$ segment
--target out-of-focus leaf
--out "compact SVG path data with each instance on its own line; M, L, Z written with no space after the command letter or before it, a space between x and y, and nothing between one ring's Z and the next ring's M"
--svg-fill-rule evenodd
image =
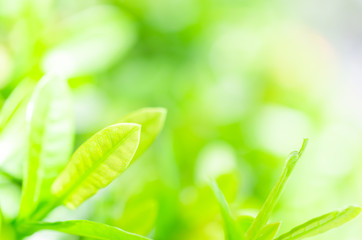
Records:
M60 72L68 76L80 76L97 72L105 69L109 67L124 54L132 44L134 40L134 30L132 25L126 16L118 9L109 5L97 6L88 8L70 17L64 21L62 27L69 31L67 37L45 55L44 60L42 64L45 71Z
M246 234L247 238L252 240L256 239L259 235L261 230L268 221L275 206L285 186L287 181L297 162L301 156L307 144L307 139L304 139L303 144L299 152L295 151L291 153L288 157L285 168L284 168L283 172L278 181L270 193L257 216L252 224L248 230Z
M72 150L73 136L73 117L72 113L70 91L65 79L55 76L45 76L40 81L36 87L27 109L27 123L29 146L24 178L23 192L19 214L19 218L27 218L36 207L39 200L43 197L49 196L50 192L50 186L68 159Z
M236 170L236 166L237 158L234 150L230 144L223 142L215 142L208 144L202 148L196 162L195 167L195 181L201 184L208 183L209 179L215 179L221 176L230 175L227 178L234 176L238 179L240 179ZM232 188L234 192L237 192L237 188L235 185L235 183L230 185L223 184L218 181L219 185L228 200L228 195L223 187L228 187Z
M236 200L238 194L240 183L239 184L240 178L236 170L233 171L228 173L225 173L216 177L216 181L224 196L228 203Z
M259 240L272 240L274 238L278 231L280 227L280 223L272 223L264 226L261 230L258 238L256 239Z
M10 182L21 187L22 183L22 179L16 177L12 175L0 168L0 174L3 178L4 177Z
M156 220L158 209L157 202L153 199L146 199L138 200L133 197L129 199L122 214L119 219L115 221L115 224L112 224L128 230L135 233L139 234L144 235L148 234L154 227Z
M298 226L294 228L288 232L276 238L275 240L293 240L302 239L314 236L325 232L338 227L353 219L359 215L361 211L360 207L351 206L341 211L334 211L313 219L308 221L305 223Z
M25 79L18 85L8 98L4 104L1 110L0 115L0 133L8 123L18 109L21 105L30 95L33 89L34 85L34 84L31 80L27 79Z
M238 227L239 228L241 233L245 234L247 230L248 230L252 223L255 219L254 217L246 215L241 215L236 218L236 222Z
M136 123L142 125L141 132L141 136L139 146L134 156L132 161L136 160L136 159L146 151L153 142L162 129L164 124L167 112L165 108L144 108L129 114L122 118L120 122L125 123Z
M58 198L56 203L63 203L68 207L74 209L87 199L96 193L100 189L105 187L110 183L121 173L126 170L137 149L140 138L141 126L137 124L121 123L105 128L94 135L78 148L65 168L53 184L52 189L53 194Z
M223 194L215 181L214 180L211 184L212 189L217 199L220 206L221 212L223 219L224 223L225 239L228 240L240 240L244 239L243 235L240 233L238 229L235 221L231 215L229 208L229 207Z
M25 122L26 108L33 89L35 85L30 79L27 79L22 81L10 95L4 104L0 116L0 147L2 150L0 156L0 163L3 169L15 176L19 177L23 175L22 168L24 160L27 155L26 147L28 143Z
M22 226L24 229L28 229L33 231L48 230L52 230L66 233L95 239L108 240L112 239L127 240L145 240L150 238L145 237L132 233L127 232L119 228L103 224L85 220L72 220L74 221L69 221L49 223L29 223Z
M6 221L5 221L3 217L1 220L0 236L0 239L3 240L16 240L18 239L14 231L14 228Z

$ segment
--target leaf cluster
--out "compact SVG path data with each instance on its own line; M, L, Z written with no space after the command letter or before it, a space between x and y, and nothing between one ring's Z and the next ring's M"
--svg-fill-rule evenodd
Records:
M50 230L97 239L117 239L132 240L149 238L125 231L119 228L86 220L74 220L58 222L44 222L45 218L56 208L62 205L74 210L85 201L110 184L113 180L127 169L130 165L134 161L147 150L162 129L167 114L164 108L147 108L139 110L126 116L116 123L101 130L88 139L73 153L74 126L71 93L66 79L55 75L45 75L36 85L27 79L17 87L5 103L0 116L0 131L6 128L9 122L24 104L26 109L26 149L23 179L18 181L22 188L20 209L17 218L12 220L0 218L0 239L21 239L41 230ZM3 175L14 180L13 176L2 170ZM11 228L16 230L9 233Z

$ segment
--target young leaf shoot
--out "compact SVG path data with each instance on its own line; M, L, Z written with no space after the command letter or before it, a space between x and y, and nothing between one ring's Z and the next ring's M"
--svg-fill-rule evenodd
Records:
M265 225L268 221L271 215L274 208L277 203L289 177L295 166L297 162L303 153L306 147L308 140L304 139L302 146L299 152L295 151L290 154L287 159L285 167L282 174L274 187L267 198L260 211L249 229L246 234L247 238L251 240L257 239L261 230Z

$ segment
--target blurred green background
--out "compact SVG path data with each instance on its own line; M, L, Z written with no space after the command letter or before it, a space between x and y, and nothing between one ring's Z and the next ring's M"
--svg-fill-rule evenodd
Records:
M167 122L161 135L147 152L109 187L74 212L59 208L48 220L75 219L89 219L114 225L130 231L160 239L194 240L207 239L223 239L222 221L217 203L207 183L209 177L218 179L234 214L256 214L281 171L288 152L299 149L304 137L310 138L308 149L296 168L275 212L273 221L282 221L282 232L313 217L352 203L362 205L362 145L361 44L362 32L360 27L362 0L315 1L311 0L274 1L258 0L134 0L94 0L82 1L60 0L0 0L0 101L1 105L20 81L26 78L38 80L47 72L56 72L67 76L72 89L76 124L76 147L99 129L115 122L127 113L140 108L160 106L168 109ZM24 142L24 112L15 117L0 137L0 167L21 179L23 152L13 147ZM6 217L17 216L21 189L0 178L0 205ZM343 240L359 239L362 235L362 217L344 226L314 239ZM79 239L50 232L41 232L28 239Z

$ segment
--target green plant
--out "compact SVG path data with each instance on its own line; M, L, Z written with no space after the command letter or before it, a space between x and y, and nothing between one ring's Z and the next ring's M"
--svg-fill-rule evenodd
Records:
M31 94L29 81L22 82L5 103L1 113L0 124L2 130L22 105L26 103L26 147L25 171L22 182L22 195L19 213L16 219L3 219L0 214L0 239L21 239L40 230L51 230L98 239L149 239L142 236L127 232L121 229L104 224L83 220L78 220L48 223L42 221L46 216L61 204L71 209L75 209L99 190L107 186L150 146L163 127L166 111L162 108L146 108L130 114L122 118L120 122L105 128L95 134L80 146L72 155L66 165L73 148L73 122L70 91L66 80L57 76L45 76L38 82ZM15 178L3 171L2 174L15 181ZM27 98L31 95L29 102Z
M277 202L283 190L290 175L299 159L302 155L306 147L308 140L305 139L301 148L300 151L295 151L289 154L285 167L280 177L267 198L261 209L255 218L248 216L240 216L236 219L233 218L230 212L229 207L222 192L215 181L211 183L211 186L220 206L224 224L225 239L232 240L296 240L314 236L340 226L358 216L361 211L361 207L351 206L341 211L334 211L310 220L277 237L276 237L281 223L267 223Z

